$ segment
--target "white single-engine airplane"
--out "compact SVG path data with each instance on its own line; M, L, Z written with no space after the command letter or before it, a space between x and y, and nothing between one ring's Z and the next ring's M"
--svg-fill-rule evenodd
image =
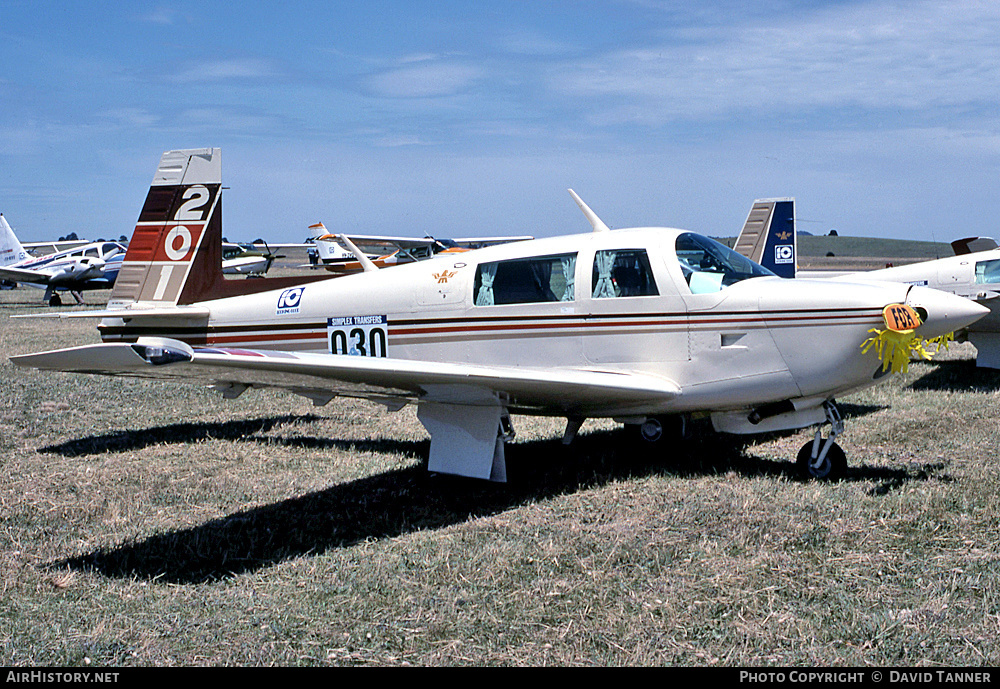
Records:
M756 258L782 276L857 282L861 281L896 282L936 289L970 299L987 308L988 314L961 331L958 337L965 338L977 348L976 366L1000 369L1000 255L1000 250L991 238L971 237L953 241L954 256L862 272L796 271L797 237L794 226L794 199L762 199L754 202L751 212L737 240L735 250L747 257Z
M843 427L833 398L874 384L887 372L874 351L861 349L872 329L890 327L889 313L901 314L926 338L944 335L979 318L986 309L969 301L934 290L898 284L846 284L832 291L826 281L789 283L711 239L688 231L662 228L610 229L573 193L595 231L484 248L381 270L368 265L364 272L332 280L293 284L252 294L238 294L239 289L257 289L272 280L222 281L215 266L221 233L219 149L165 152L139 219L120 276L98 327L104 343L14 357L15 364L38 369L198 381L234 399L250 387L280 387L323 405L336 396L367 398L395 410L412 403L431 438L429 471L505 481L504 446L512 414L566 417L565 443L571 441L585 418L613 418L639 427L646 440L658 440L668 419L707 414L718 431L743 434L832 425L826 440L819 429L798 455L806 476L831 477L845 470L844 452L833 442Z
M30 256L4 217L0 213L0 279L45 288L44 300L52 306L61 305L61 299L57 291L69 291L78 303L83 303L82 292L86 290L112 288L125 254L125 246L115 241L90 242L70 249L57 251L37 257Z

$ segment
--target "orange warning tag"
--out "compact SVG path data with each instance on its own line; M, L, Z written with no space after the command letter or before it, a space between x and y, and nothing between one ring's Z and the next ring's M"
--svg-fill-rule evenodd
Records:
M920 326L922 322L919 316L913 308L907 305L901 304L892 304L887 306L883 310L883 315L884 321L888 329L897 332L912 330Z

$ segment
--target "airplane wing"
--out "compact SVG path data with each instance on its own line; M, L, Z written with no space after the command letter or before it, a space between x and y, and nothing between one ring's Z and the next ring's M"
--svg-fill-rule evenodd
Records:
M250 243L243 243L247 246L258 250L263 249L307 249L314 246L314 242L302 243L274 243L268 242L264 243L256 242Z
M23 283L49 284L51 280L51 276L45 273L35 270L28 270L11 267L0 267L0 279Z
M235 397L250 387L270 387L286 389L323 405L335 396L360 397L398 406L410 402L427 402L456 405L497 406L500 395L510 410L553 410L553 405L560 405L567 414L587 415L588 410L620 409L623 414L637 407L664 402L679 396L682 390L673 381L654 375L580 369L534 369L525 367L489 366L312 353L212 348L194 349L182 342L163 338L141 338L136 344L114 343L90 345L12 357L12 362L19 366L48 370L163 379L186 379L211 386L222 391L226 397Z
M53 252L84 245L90 243L90 240L84 239L78 240L69 240L42 242L22 242L21 244L24 248L29 250L40 249L49 249Z
M452 240L456 245L467 248L481 248L498 244L503 244L534 239L533 236L526 235L522 236L505 236L483 237L457 238Z
M427 238L393 237L362 235L345 235L349 240L365 253L376 255L382 255L400 250L407 251L420 248L430 248L434 243L435 239Z
M31 313L10 315L12 319L26 318L74 319L85 318L95 319L112 318L119 318L127 320L147 318L161 318L165 316L181 318L207 318L210 314L210 309L205 307L186 305L179 306L151 307L138 305L116 309L67 312Z
M427 237L421 238L410 237L361 235L347 234L346 236L357 246L363 248L385 248L389 247L406 250L434 245L438 238ZM480 248L493 245L533 239L533 236L495 236L491 237L469 237L443 240L465 248Z

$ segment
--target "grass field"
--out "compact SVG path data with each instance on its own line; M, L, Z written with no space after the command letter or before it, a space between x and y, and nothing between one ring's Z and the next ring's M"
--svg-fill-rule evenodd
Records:
M5 666L377 665L991 666L1000 663L1000 487L997 468L1000 373L974 369L969 345L954 346L941 361L917 364L879 387L842 400L850 474L839 484L797 481L791 463L807 432L755 439L715 436L698 426L689 441L644 452L612 424L588 422L572 448L562 449L560 422L515 417L518 436L507 452L510 483L499 485L426 474L427 437L410 408L395 414L365 403L337 400L322 409L288 394L252 391L231 402L200 387L23 370L8 363L11 354L98 341L93 321L10 320L12 314L44 312L38 291L22 289L0 293L0 662Z

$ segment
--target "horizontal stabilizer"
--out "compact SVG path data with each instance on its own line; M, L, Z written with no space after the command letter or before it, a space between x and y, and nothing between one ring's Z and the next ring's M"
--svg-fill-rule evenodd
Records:
M210 314L210 308L198 306L163 306L165 307L127 308L108 310L77 311L69 312L52 312L36 314L31 313L14 315L10 318L92 318L96 319L113 318L130 319L174 317L179 318L207 318Z
M0 267L0 279L23 283L44 284L48 284L50 277L48 274L33 270L22 269L14 267Z

